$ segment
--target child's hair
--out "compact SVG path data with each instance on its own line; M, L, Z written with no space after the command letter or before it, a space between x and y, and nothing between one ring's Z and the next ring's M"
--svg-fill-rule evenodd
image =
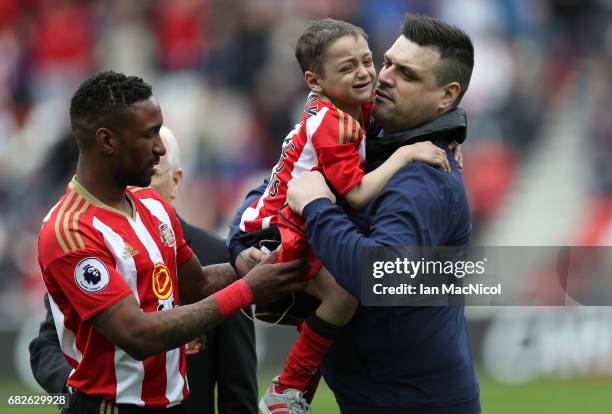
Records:
M360 36L367 40L367 34L360 28L350 23L329 18L325 18L311 22L298 40L295 47L295 55L298 62L303 73L310 71L320 74L322 73L322 64L321 59L327 47L334 41L339 38L347 35L351 35L355 37Z

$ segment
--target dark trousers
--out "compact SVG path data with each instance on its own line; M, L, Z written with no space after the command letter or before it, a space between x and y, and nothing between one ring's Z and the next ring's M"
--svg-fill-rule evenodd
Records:
M76 391L70 396L68 405L60 411L63 414L157 414L161 413L168 414L186 414L182 403L171 408L159 409L153 409L127 404L115 404L96 396L90 396Z

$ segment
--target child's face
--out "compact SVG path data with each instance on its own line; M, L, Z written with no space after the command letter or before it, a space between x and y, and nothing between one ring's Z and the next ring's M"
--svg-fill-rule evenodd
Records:
M322 74L317 76L321 90L314 92L319 92L330 98L335 104L345 110L350 109L341 107L352 107L370 99L376 77L376 72L374 66L371 52L365 39L359 35L347 35L337 39L329 45L323 55Z

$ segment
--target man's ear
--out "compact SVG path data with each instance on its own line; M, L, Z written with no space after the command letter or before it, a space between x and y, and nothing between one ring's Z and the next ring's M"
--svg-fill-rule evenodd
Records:
M178 190L182 182L183 176L183 172L182 168L179 168L173 172L172 175L172 187L170 197L171 201L176 199Z
M306 71L304 74L304 79L306 83L311 90L312 91L316 93L320 93L322 92L322 88L320 84L319 77L317 74L311 71Z
M461 91L461 85L457 82L451 82L443 87L442 91L443 95L439 105L439 110L445 110L453 106Z
M112 155L116 150L118 143L117 137L110 129L106 128L98 128L95 133L96 141L98 146L104 154L108 155Z

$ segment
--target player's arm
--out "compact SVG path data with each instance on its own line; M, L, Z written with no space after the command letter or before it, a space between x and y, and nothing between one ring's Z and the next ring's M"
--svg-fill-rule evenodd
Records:
M254 303L265 303L296 289L303 288L304 282L300 280L303 273L303 262L296 261L279 264L272 264L276 255L271 255L267 261L250 272L243 278L211 296L195 303L160 312L143 312L131 294L91 318L93 326L115 344L134 358L140 360L180 346L198 335L208 331L223 319L239 309Z
M198 257L193 252L185 238L184 228L174 210L169 210L172 226L176 229L177 273L179 284L180 304L188 304L193 303L205 298L227 286L238 279L238 276L231 265L227 263L209 262L209 265L202 267ZM213 253L218 248L218 244L223 245L222 241L211 237L207 237L206 246L199 245L199 254L206 252ZM196 229L189 230L189 225L185 223L185 228L193 233L200 230ZM207 236L205 232L202 236Z
M201 268L198 258L194 255L184 264L178 267L178 273L181 304L187 304L196 302L224 288L234 282L240 277L246 275L256 264L265 259L266 255L254 248L250 248L240 254L248 254L249 259L248 266L244 266L241 260L236 260L236 269L229 263L212 264Z
M397 149L384 163L374 170L364 175L360 182L355 185L344 197L354 210L361 210L367 206L383 189L396 172L408 163L418 161L425 162L441 168L445 171L450 171L450 166L445 151L428 141L403 146Z
M181 304L186 304L193 303L205 298L229 285L238 279L238 275L234 269L229 263L215 264L201 267L199 261L194 254L188 261L178 267L178 271L179 285Z

